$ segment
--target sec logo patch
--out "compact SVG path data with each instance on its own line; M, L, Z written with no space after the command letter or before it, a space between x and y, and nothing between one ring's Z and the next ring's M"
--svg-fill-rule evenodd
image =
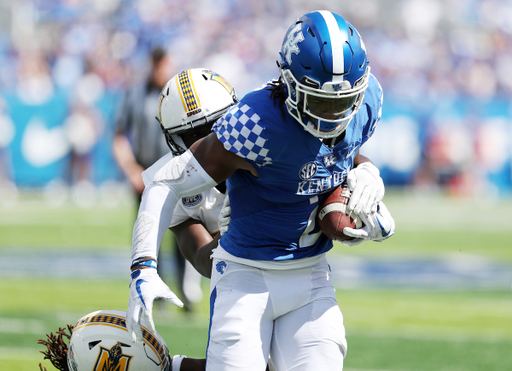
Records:
M299 175L300 179L305 181L311 179L316 173L318 169L318 165L314 162L309 162L302 166L299 172Z

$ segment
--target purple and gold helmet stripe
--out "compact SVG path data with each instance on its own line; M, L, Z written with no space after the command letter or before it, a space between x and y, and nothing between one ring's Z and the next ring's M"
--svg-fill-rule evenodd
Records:
M178 76L178 79L176 79L178 90L182 99L182 103L185 111L187 114L187 118L201 112L200 102L194 86L193 82L191 78L190 70L181 72Z
M98 325L105 325L115 327L125 331L127 331L126 326L126 321L124 317L119 316L115 314L93 314L95 315L86 316L80 319L75 325L73 331L85 326ZM166 360L164 345L148 330L142 326L142 332L145 343L152 347L155 352L160 358L159 362Z

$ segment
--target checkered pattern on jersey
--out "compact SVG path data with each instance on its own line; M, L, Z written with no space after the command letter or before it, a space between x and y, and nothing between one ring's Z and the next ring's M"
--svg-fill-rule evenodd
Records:
M266 147L267 138L265 132L264 127L259 124L260 118L249 105L244 104L234 106L228 111L225 116L217 121L214 125L214 130L218 138L223 144L225 149L235 153L241 157L255 162L260 166L264 166L272 163L272 159L268 155L269 150Z
M184 105L186 106L187 116L189 117L199 112L200 112L199 104L192 86L189 75L188 71L184 71L179 74L178 78L178 82L179 86L178 87L181 91L182 96L184 101Z

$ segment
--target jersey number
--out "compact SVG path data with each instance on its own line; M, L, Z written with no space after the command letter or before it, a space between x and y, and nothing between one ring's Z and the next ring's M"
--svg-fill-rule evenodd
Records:
M316 228L316 217L318 206L314 208L309 217L307 226L306 227L299 240L299 248L306 248L314 245L322 233L321 230L315 232Z

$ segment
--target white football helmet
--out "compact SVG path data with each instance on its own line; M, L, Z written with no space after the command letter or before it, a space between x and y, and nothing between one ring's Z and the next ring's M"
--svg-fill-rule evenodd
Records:
M206 68L196 68L184 71L174 76L163 88L160 95L158 120L171 150L176 157L187 149L179 135L203 125L211 125L219 118L233 105L238 101L234 88L219 74Z
M128 371L170 371L170 358L166 344L158 334L149 332L142 318L141 320L143 335L143 342L133 343L132 339L126 328L125 312L112 310L101 310L86 315L77 322L73 330L67 354L68 367L70 371L101 371L105 370Z

